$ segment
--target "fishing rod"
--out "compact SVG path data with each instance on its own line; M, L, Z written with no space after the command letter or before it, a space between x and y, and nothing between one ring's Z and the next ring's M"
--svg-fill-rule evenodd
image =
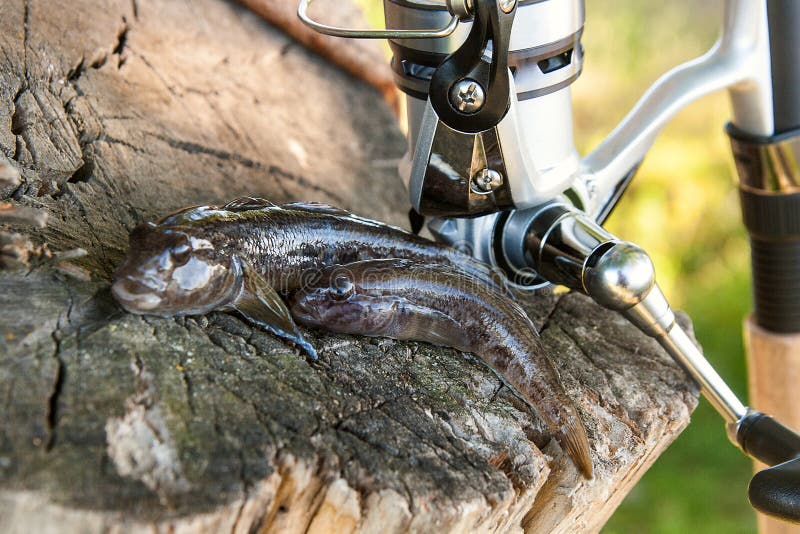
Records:
M721 37L707 53L666 73L648 90L631 111L596 149L582 158L574 146L570 85L580 76L583 63L584 0L383 0L387 30L336 28L314 20L307 12L311 0L300 0L298 17L318 32L341 37L389 39L395 83L405 95L408 118L408 151L399 168L410 195L413 227L426 220L431 233L441 242L464 245L478 258L505 271L514 284L527 290L558 283L587 295L603 306L621 313L645 334L657 340L700 386L702 392L725 421L728 437L748 455L770 466L754 475L749 490L750 503L762 512L800 523L800 435L769 416L748 407L737 397L680 326L656 280L654 264L644 250L609 233L601 226L621 197L660 130L680 110L695 99L718 90L728 89L734 113L728 129L740 178L740 193L745 224L751 236L756 322L770 333L791 334L800 332L800 102L797 92L800 76L800 3L789 0L725 0Z

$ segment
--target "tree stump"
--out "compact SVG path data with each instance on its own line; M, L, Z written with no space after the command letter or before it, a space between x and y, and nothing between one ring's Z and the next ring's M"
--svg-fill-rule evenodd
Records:
M299 199L327 202L394 224L404 224L407 199L394 168L405 144L388 107L375 89L324 61L238 5L218 0L78 0L57 6L45 0L0 3L0 148L7 161L0 163L0 208L30 210L39 217L7 218L0 228L0 257L10 258L0 277L0 532L405 532L597 532L629 489L688 422L698 390L660 348L621 318L578 295L544 293L522 297L586 422L595 466L595 479L585 481L525 404L474 356L424 344L306 332L321 357L313 364L274 337L223 313L168 319L127 315L115 304L108 290L112 272L126 251L128 232L137 224L190 204L220 202L242 195L260 195L278 202Z

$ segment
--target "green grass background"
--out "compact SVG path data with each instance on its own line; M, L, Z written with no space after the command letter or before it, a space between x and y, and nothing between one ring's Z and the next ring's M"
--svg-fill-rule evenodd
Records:
M729 144L722 128L730 115L727 94L721 93L702 98L680 113L659 136L634 182L606 226L621 237L642 245L651 255L657 267L658 279L674 307L688 312L707 356L740 396L746 395L746 374L741 332L742 317L751 309L748 244L741 221ZM705 52L717 38L722 12L721 2L677 0L668 3L630 0L587 0L584 39L586 57L583 74L574 86L576 142L582 153L597 145L651 83L672 66ZM606 526L606 533L742 533L755 531L755 518L747 502L746 491L751 471L750 462L727 441L721 419L703 399L687 429L644 476Z
M739 395L746 395L746 378L741 333L742 318L750 308L748 245L741 221L729 146L723 128L730 112L726 93L708 96L682 111L660 135L632 185L606 225L619 236L643 246L655 261L659 282L674 307L688 311L707 356ZM636 0L586 0L586 22L583 37L585 61L582 77L573 85L576 144L583 155L597 145L629 110L646 88L668 69L707 50L717 37L722 15L721 1L674 0L667 2ZM746 491L751 465L726 439L722 420L703 399L688 428L644 476L605 527L605 533L670 534L692 532L736 534L755 531L755 518L747 502ZM380 0L359 0L372 22L383 22Z

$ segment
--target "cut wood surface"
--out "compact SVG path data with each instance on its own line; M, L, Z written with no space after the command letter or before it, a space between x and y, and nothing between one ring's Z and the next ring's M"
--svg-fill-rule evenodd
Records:
M774 417L791 428L800 428L800 406L797 402L797 385L800 381L800 334L779 334L767 331L757 324L754 317L749 317L744 322L744 338L747 355L750 401L751 405ZM792 524L758 513L759 534L800 534L800 525ZM754 469L758 471L768 466L755 460Z
M141 317L123 313L109 295L109 280L127 248L127 234L137 224L190 204L222 202L241 195L260 195L276 201L315 200L348 208L362 215L403 225L408 202L394 168L405 143L385 102L373 88L338 69L237 4L216 0L79 0L57 5L46 0L0 1L0 178L0 202L46 214L45 227L19 220L0 223L12 261L0 274L0 532L559 532L597 531L647 468L686 425L697 400L696 388L660 348L621 318L578 295L543 293L522 298L587 425L596 478L585 480L529 408L474 356L424 344L305 332L321 356L312 364L283 342L223 312L192 318Z
M238 0L287 34L334 64L379 90L394 110L398 112L399 100L391 69L379 41L368 39L350 40L346 43L344 39L318 33L301 22L297 15L298 0ZM356 5L349 1L333 0L320 0L309 6L309 14L323 24L346 28L365 28L369 26Z

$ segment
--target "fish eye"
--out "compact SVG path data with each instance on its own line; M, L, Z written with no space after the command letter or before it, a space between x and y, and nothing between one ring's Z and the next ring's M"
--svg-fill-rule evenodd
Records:
M338 275L333 280L331 286L333 299L342 300L353 294L355 286L350 278L344 275Z
M178 264L185 264L189 259L190 254L192 249L188 243L180 243L172 248L170 252L175 263Z

